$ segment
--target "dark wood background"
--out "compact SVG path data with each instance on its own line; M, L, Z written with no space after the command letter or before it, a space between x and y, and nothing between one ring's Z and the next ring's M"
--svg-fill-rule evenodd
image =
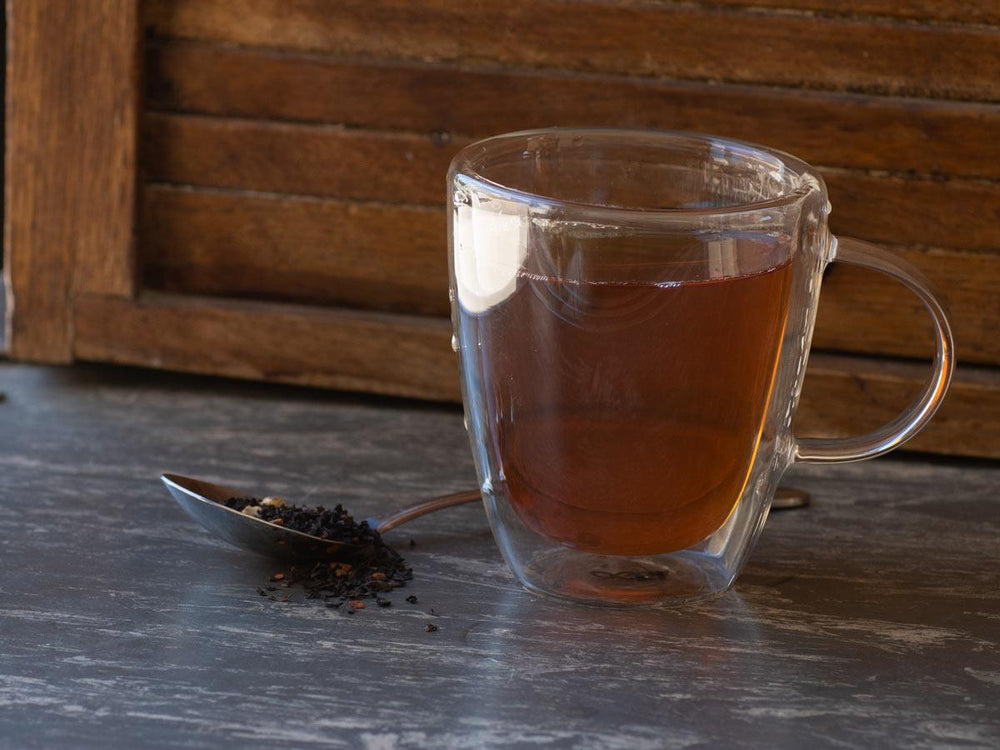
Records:
M80 174L105 176L54 199L35 178L39 200L18 207L11 223L33 250L12 272L24 303L15 306L12 348L17 357L49 361L100 360L449 400L458 398L455 363L448 344L444 177L451 156L470 140L508 130L562 124L690 129L757 141L793 152L820 167L831 191L833 230L886 245L923 269L950 303L961 365L952 392L935 424L912 446L937 452L1000 457L1000 40L1000 5L966 0L718 0L710 4L637 0L87 0L76 7L78 44L57 55L52 46L68 32L54 0L13 0L12 37L33 39L47 67L77 77L96 70L103 95L51 94L53 108L69 120L110 122L112 137L86 132ZM928 323L917 301L896 285L868 272L834 266L826 280L800 422L803 432L848 435L890 419L919 389L932 348ZM30 42L13 56L11 103L49 79L34 73ZM20 154L57 125L22 110L7 146ZM37 230L39 220L63 206L62 224L83 227L83 238L54 244ZM64 174L77 134L64 124L61 170ZM28 157L8 171L8 204L14 179L28 171ZM133 70L134 79L111 76L115 67ZM55 262L40 267L47 246Z

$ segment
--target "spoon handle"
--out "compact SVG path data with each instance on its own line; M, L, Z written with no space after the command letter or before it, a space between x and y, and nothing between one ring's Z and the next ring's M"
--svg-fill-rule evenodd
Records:
M384 518L376 520L373 525L376 531L383 533L413 519L444 508L476 501L481 499L481 494L479 490L469 490L432 499L399 510Z
M386 532L413 519L441 509L480 500L481 494L479 490L468 490L427 500L414 505L401 509L382 519L372 519L369 523L377 532L382 533ZM781 487L777 489L772 509L777 510L799 508L809 505L810 499L809 493L795 488Z

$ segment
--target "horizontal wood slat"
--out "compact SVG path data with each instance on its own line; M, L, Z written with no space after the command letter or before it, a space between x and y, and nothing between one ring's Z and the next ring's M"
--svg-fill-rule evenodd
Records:
M302 302L331 303L371 309L401 310L416 313L447 313L447 269L444 213L441 209L187 190L148 186L144 192L140 240L146 284L152 287L233 296L258 296Z
M810 358L801 400L795 418L795 431L798 436L848 437L880 427L894 418L919 394L930 371L929 364L906 363L815 353ZM941 408L927 428L906 444L904 448L945 454L1000 458L1000 371L959 367Z
M959 22L973 24L1000 24L1000 4L990 0L713 0L713 4L722 6L767 9L792 9L838 15L883 16L914 20Z
M457 399L457 370L450 344L450 322L442 319L353 312L291 305L147 294L135 300L84 294L76 300L75 353L78 359L157 367L176 370L441 400Z
M523 129L563 124L695 130L764 143L788 151L814 163L845 167L1000 178L1000 106L721 84L703 84L587 74L549 74L531 71L475 70L421 63L362 62L179 42L151 45L148 54L148 98L153 108L238 117L337 123L374 128L462 134L478 137Z
M397 133L377 133L320 126L151 113L146 120L144 160L148 177L153 181L364 200L443 204L447 169L451 158L469 139L463 138L444 143L436 137ZM874 241L978 250L1000 250L1000 183L980 180L932 180L823 168L834 210L831 221L834 230Z
M828 269L824 279L814 341L815 347L846 352L854 351L914 357L929 357L935 351L928 315L917 298L900 284L881 274L835 262ZM1000 255L965 253L941 250L924 251L891 247L894 252L915 265L927 276L941 299L945 301L954 330L958 361L1000 364L1000 337L997 332L1000 321Z
M142 234L147 283L157 288L206 294L247 296L376 307L444 316L448 314L445 212L415 206L393 206L155 186L145 188ZM925 316L917 301L905 289L875 273L834 265L826 282L815 341L816 347L919 357L932 353ZM1000 314L1000 255L896 248L901 255L920 266L949 299L961 359L967 361L1000 363L1000 338L995 333Z
M146 23L155 35L347 55L529 66L706 80L714 80L994 101L1000 99L1000 33L988 27L927 26L909 23L853 20L776 12L767 13L642 2L566 2L562 0L509 0L503 3L463 0L417 3L410 0L339 0L334 4L320 0L149 0L145 3Z
M449 343L450 322L374 313L362 314L292 306L148 294L135 301L86 294L76 300L76 354L78 358L284 382L454 401L459 399L457 368ZM887 421L901 410L926 377L926 366L813 354L796 425L802 434L843 435ZM960 371L939 415L908 447L946 453L1000 457L1000 375L995 371Z
M457 142L443 142L428 135L350 130L336 127L226 119L152 113L146 116L143 140L143 159L147 178L152 181L306 195L440 205L444 200L448 163L467 138Z
M922 245L968 250L1000 252L1000 182L953 179L934 180L851 172L820 167L828 188L832 209L830 224L834 231L884 243Z

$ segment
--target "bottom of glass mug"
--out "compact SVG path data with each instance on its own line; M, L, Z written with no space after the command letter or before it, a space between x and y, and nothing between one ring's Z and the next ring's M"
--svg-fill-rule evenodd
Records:
M735 577L716 556L692 550L653 557L613 557L557 548L538 552L515 571L522 585L532 593L593 606L626 608L633 607L674 606L713 598L725 593L732 585Z
M483 482L484 503L495 540L508 566L520 583L531 592L575 603L606 607L669 607L714 598L730 589L745 562L766 518L770 500L781 475L780 463L783 453L775 453L773 442L765 441L747 483L732 512L721 527L697 543L684 549L656 554L633 554L617 555L585 550L558 542L527 524L512 501L506 482Z

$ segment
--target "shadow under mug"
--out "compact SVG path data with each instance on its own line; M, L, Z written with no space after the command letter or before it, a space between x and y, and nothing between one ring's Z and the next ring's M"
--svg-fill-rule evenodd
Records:
M943 399L954 367L952 335L943 309L915 268L875 246L829 234L827 189L815 169L790 155L754 145L700 134L606 129L549 129L503 135L470 145L457 155L449 172L451 297L466 419L485 505L496 541L508 565L524 586L535 592L592 604L627 606L675 602L719 594L732 586L762 529L779 479L791 463L856 461L887 453L925 426ZM790 427L803 382L824 267L834 259L885 273L914 291L933 318L937 348L932 377L920 397L894 421L871 434L849 439L796 438Z

